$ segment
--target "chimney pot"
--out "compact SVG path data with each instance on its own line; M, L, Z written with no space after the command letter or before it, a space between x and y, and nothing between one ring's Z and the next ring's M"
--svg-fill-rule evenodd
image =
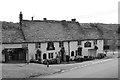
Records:
M31 17L32 19L33 22L33 17Z
M47 20L47 18L43 18L43 20Z
M71 19L71 21L75 22L76 21L75 17L74 19Z

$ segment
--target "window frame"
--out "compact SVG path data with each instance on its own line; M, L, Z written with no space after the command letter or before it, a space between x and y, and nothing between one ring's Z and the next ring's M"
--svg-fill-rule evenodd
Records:
M94 45L98 44L97 43L97 40L94 40Z
M43 55L43 59L47 59L47 55L45 52ZM44 58L44 54L46 57L46 58Z
M79 41L78 39L78 46L82 44L80 39Z
M59 47L63 47L64 46L64 42L62 41L60 42L59 43Z
M41 43L39 42L37 43L35 43L35 47L37 48L41 48Z
M49 59L53 59L53 53L51 52L52 53L48 53L48 57Z
M71 51L71 55L72 57L76 55L75 54L74 51Z
M47 50L55 50L54 43L55 42L48 42L47 45Z
M92 47L92 43L88 41L84 43L84 47L87 48Z

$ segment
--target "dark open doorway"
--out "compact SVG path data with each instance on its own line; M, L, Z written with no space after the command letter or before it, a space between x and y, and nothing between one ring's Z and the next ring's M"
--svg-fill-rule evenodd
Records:
M17 62L25 62L26 60L26 49L22 48L13 48L11 49L5 49L4 48L3 53L5 57L5 62L14 62L12 63Z

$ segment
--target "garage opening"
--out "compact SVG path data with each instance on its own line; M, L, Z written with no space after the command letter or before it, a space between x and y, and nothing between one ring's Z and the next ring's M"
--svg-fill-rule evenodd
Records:
M2 50L2 54L4 55L4 62L14 62L12 63L17 62L25 62L26 60L26 51L27 53L26 49L22 48L8 48L10 49L6 49Z

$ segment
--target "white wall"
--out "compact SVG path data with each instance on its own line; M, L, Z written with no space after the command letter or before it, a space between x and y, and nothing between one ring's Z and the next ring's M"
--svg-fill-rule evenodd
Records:
M69 53L68 49L69 51L68 46L68 42L64 42L63 44L65 48L65 54L68 55L69 55Z
M102 40L97 40L97 46L98 48L97 53L103 53L103 51L104 41Z
M40 49L42 52L41 59L43 59L43 54L46 53L47 54L46 50L47 46L47 43L41 43L41 49ZM48 58L48 55L47 56Z
M2 49L2 44L0 44L0 62L5 61L3 60Z
M29 43L28 46L28 52L29 60L33 57L35 60L35 55L36 51L35 47L35 43Z
M88 56L88 49L93 49L94 47L94 41L90 40L86 40L88 41L83 41L80 43L82 43L81 48L82 46L82 55L84 56ZM90 43L91 41L91 47L84 47L84 45L86 42L89 41Z
M22 44L2 44L2 49L7 48L22 48Z
M53 57L54 59L60 50L59 43L60 42L54 42L54 44L55 50L47 50L47 43L41 43L41 48L40 49L42 52L41 58L43 59L43 54L46 53L47 57L48 60L49 58L48 57L48 53L53 53ZM70 41L69 45L71 46L68 47L68 42L63 42L65 49L65 53L66 55L69 54L69 50L68 52L69 49L68 48L70 48L70 58L72 58L74 59L74 57L75 56L71 57L71 52L74 51L74 56L75 54L76 56L76 50L77 50L79 46L78 45L78 41ZM91 47L86 47L88 48L84 47L84 45L88 40L86 41L82 41L80 46L82 47L82 55L84 56L88 56L88 49L94 49L94 41L93 40L89 40L89 42L91 42ZM29 43L28 46L30 58L32 56L34 56L35 59L36 50L38 49L35 49L35 43ZM97 40L97 44L98 48L97 53L101 53L103 50L103 40Z
M76 51L78 48L78 41L71 41L70 44L70 58L74 59L75 55L76 55ZM74 52L74 56L72 58L71 53L73 50Z

